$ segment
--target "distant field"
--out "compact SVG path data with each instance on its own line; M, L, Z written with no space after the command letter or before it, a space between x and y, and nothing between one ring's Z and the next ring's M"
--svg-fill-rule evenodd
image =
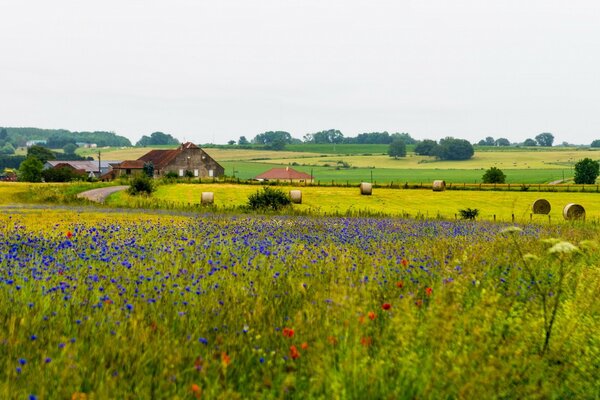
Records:
M405 169L399 168L395 169L385 168L353 168L336 170L334 166L330 167L306 166L299 165L292 168L313 175L316 181L320 181L324 183L329 183L333 180L337 183L358 183L362 181L371 181L371 173L374 182L383 183L393 182L398 183L407 182L411 183L430 182L439 178L449 183L481 183L482 177L485 171L481 169L415 169L409 168ZM512 169L505 171L507 178L506 183L545 183L572 178L574 172L569 167L563 170L555 169ZM271 164L269 160L262 162L221 162L227 176L232 176L235 167L235 176L243 180L252 178L272 168L289 166L289 163Z
M480 209L481 219L490 220L496 215L497 220L510 221L513 213L517 221L524 222L529 221L532 203L537 199L545 197L552 205L550 216L554 222L562 220L562 209L566 204L574 202L584 206L589 219L599 220L600 216L600 194L590 193L553 193L478 191L456 191L434 192L430 190L410 190L375 188L372 196L361 196L357 187L346 188L340 187L296 187L303 192L303 204L293 206L300 210L312 210L322 213L345 213L349 211L369 210L375 212L383 212L393 215L409 214L414 217L418 214L432 218L438 216L452 219L459 210L467 207ZM245 204L249 195L261 189L260 186L216 184L178 184L160 186L153 196L154 199L181 204L199 204L202 192L209 191L215 193L215 204L220 207L231 207ZM108 203L114 206L125 205L135 200L123 192L110 196ZM541 222L549 221L547 216L535 216L534 220ZM286 193L295 187L281 187Z
M286 145L286 150L297 152L309 152L327 154L337 154L341 155L350 154L356 155L363 154L380 154L384 153L387 154L388 148L388 144L307 144L293 144L291 145ZM408 146L408 151L412 151L415 146Z

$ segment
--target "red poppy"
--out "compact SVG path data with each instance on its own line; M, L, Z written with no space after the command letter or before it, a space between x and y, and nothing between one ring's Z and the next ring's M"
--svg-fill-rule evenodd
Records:
M370 337L362 337L361 340L361 344L366 347L370 346L372 343L372 338Z
M301 347L303 350L307 350L309 346L307 342L303 342L301 345Z
M376 318L376 314L374 312L370 311L369 310L368 315L369 319L374 320Z
M401 265L405 267L407 267L409 263L407 259L403 258L401 261Z
M294 330L291 328L287 328L287 327L283 329L282 333L284 337L290 337L290 338L294 336Z
M225 365L225 367L229 365L231 361L230 357L224 352L222 352L221 355L221 360L224 367Z
M404 284L403 281L398 281L396 284L397 287L399 288L403 288Z
M291 345L293 346L290 346L290 356L293 358L291 359L296 359L301 356L297 349L295 345Z
M425 290L426 295L429 296L432 294L432 289L431 287L427 287Z
M67 231L66 234L67 238L71 239L70 238L74 235L70 232L72 231Z
M391 308L391 304L389 303L383 303L382 305L382 309L385 310L389 310Z
M336 345L337 343L337 338L333 336L329 336L328 339L329 343L332 345Z

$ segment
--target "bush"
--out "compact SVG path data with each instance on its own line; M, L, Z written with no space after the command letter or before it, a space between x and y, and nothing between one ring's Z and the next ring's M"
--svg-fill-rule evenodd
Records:
M269 187L263 187L263 191L258 191L248 197L248 205L251 209L258 210L278 210L291 204L291 200L289 196L280 189L273 189Z
M459 212L461 219L474 220L479 214L479 210L477 209L465 208L467 209L460 209Z
M165 178L172 179L176 179L178 178L178 174L176 172L170 171L169 172L165 174Z
M597 178L600 173L600 163L596 161L589 158L585 158L575 164L575 171L574 182L577 184L594 184Z
M502 184L505 183L506 176L503 172L503 171L496 167L490 167L484 174L482 178L484 184L485 183L498 183Z
M141 194L149 195L156 190L152 180L146 176L142 174L135 177L133 179L128 190L128 193L135 196Z

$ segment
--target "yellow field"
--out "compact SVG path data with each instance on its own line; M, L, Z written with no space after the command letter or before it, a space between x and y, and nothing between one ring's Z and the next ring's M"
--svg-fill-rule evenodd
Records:
M311 210L321 213L328 213L367 210L395 215L409 214L412 218L420 214L430 218L438 216L448 219L454 218L459 209L474 208L481 210L479 219L493 220L495 214L497 221L511 221L513 213L517 222L530 222L531 205L536 199L543 198L548 200L552 207L550 214L551 222L563 221L562 210L567 203L579 203L585 207L588 221L600 218L600 194L590 193L550 193L487 191L455 191L435 192L428 190L385 189L381 188L373 189L373 196L361 196L357 187L345 188L333 187L280 187L286 192L293 189L301 189L303 196L303 203L292 207L302 210ZM215 204L218 208L245 205L248 195L262 189L258 186L214 184L178 184L160 186L153 198L180 204L196 204L200 202L201 192L213 192L215 196ZM122 192L109 197L109 204L125 204L132 199L126 194ZM548 222L548 216L541 215L533 215L533 221Z
M554 151L511 152L507 151L490 152L476 152L472 159L461 161L439 161L431 157L419 156L411 154L404 158L394 159L385 155L359 156L343 156L339 155L323 157L294 158L273 158L264 162L278 164L283 163L296 162L300 164L325 165L335 166L337 162L344 161L355 167L397 168L416 169L485 169L495 166L501 169L568 169L575 163L583 158L600 159L600 153L593 150L565 150Z

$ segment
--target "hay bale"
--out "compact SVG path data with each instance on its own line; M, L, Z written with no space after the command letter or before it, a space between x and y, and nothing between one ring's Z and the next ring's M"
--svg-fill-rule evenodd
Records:
M371 183L363 182L360 185L360 191L361 195L372 195L372 185Z
M210 205L214 203L214 193L212 192L202 192L201 195L201 204L204 205Z
M581 219L585 219L585 211L584 207L578 204L573 203L569 203L564 207L563 211L563 215L564 219L568 220Z
M534 214L543 214L548 215L551 210L551 206L548 200L544 199L537 199L532 205L532 210Z
M434 180L432 185L433 191L445 191L446 185L445 181L443 180Z
M292 203L297 204L301 204L302 202L302 192L299 190L291 190L289 193Z

